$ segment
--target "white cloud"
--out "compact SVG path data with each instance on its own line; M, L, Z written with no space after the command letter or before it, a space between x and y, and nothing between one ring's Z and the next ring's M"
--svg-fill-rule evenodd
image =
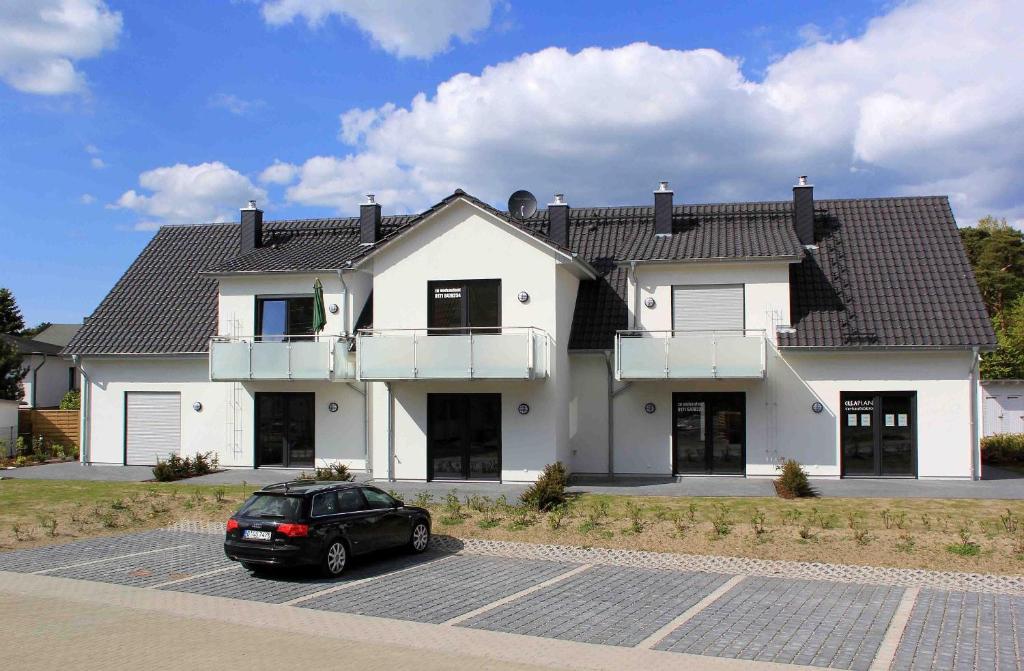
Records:
M820 42L827 41L832 36L815 23L808 23L803 25L798 29L797 33L803 42L808 45Z
M91 155L98 155L100 152L99 148L93 144L87 144L84 148L85 152Z
M375 43L386 51L399 57L428 58L449 48L454 37L463 42L471 42L475 35L490 25L494 0L269 0L262 5L262 15L269 25L284 25L302 17L311 28L320 25L332 15L355 22Z
M107 164L106 164L104 160L96 156L95 156L90 159L90 164L92 168L97 169L101 169L105 168Z
M149 230L163 224L192 224L235 220L241 207L250 199L261 201L266 200L266 192L252 183L247 177L220 162L209 162L196 165L177 164L144 172L139 176L139 184L148 194L130 190L122 194L116 202L107 207L130 209L147 218L135 225L138 230Z
M36 94L53 95L80 92L86 89L85 77L75 67L75 61L98 56L103 51L114 47L122 28L121 13L111 11L103 0L4 0L0 5L0 79L19 91Z
M91 194L85 193L80 196L80 202L85 205L89 205L95 202L96 198Z
M275 159L273 163L262 171L259 177L260 182L265 183L283 185L292 183L298 175L299 170L298 166Z
M208 106L216 108L224 109L233 114L239 116L244 116L264 106L266 101L259 99L244 99L232 94L219 93L212 96L208 99Z
M747 80L736 60L714 50L668 50L641 43L614 49L591 48L573 54L553 47L483 69L479 75L459 74L440 84L431 97L421 92L408 105L349 110L341 115L339 138L355 149L349 156L315 156L300 167L299 181L285 192L289 201L353 211L363 193L374 190L389 209L420 209L460 186L496 204L517 187L532 188L539 196L559 190L579 204L646 202L657 179L670 179L680 200L785 198L796 174L810 174L820 195L837 197L915 193L937 189L954 194L958 214L964 222L992 210L1017 219L1024 215L1024 190L1012 176L1024 173L1024 39L1024 6L1018 2L985 0L969 3L935 0L900 6L870 23L863 34L837 43L819 42L793 50L769 67L762 81Z

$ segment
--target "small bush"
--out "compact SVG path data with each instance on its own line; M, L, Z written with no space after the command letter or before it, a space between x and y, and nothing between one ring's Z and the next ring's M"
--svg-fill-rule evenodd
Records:
M869 533L867 529L861 528L855 528L853 531L853 539L860 545L868 545L873 540L873 536Z
M980 545L973 541L970 523L965 521L958 529L958 534L960 542L946 546L947 551L953 554L966 557L979 555L981 551Z
M521 502L537 511L545 512L550 510L554 507L563 504L566 500L566 488L568 484L568 474L564 465L560 462L555 462L544 467L542 475L521 495Z
M1024 464L1024 434L997 434L982 438L981 443L982 463L987 464L997 465L1002 464Z
M434 496L428 491L421 491L414 496L412 500L412 505L423 508L427 507L432 501Z
M786 459L777 467L780 471L780 477L774 481L776 492L780 497L789 499L794 498L815 497L819 494L810 485L807 474L798 461L791 459Z
M59 405L59 409L64 410L80 410L81 404L80 392L76 390L69 390L63 397Z
M568 506L564 504L551 508L547 516L547 522L550 529L554 531L562 528L565 517L568 515L569 511Z
M711 519L712 526L716 537L723 537L729 535L732 530L732 522L730 518L729 510L724 504L717 507L715 515Z
M630 521L628 529L631 533L638 534L644 530L643 511L643 507L632 501L627 501L626 506L627 515Z
M171 453L166 461L158 460L152 471L155 479L164 482L173 481L207 474L216 470L219 464L219 457L212 452L198 453L192 458L187 457L183 458L175 454Z
M770 532L767 525L767 515L763 510L755 509L751 517L751 526L756 538L760 540L765 539Z
M1000 515L1000 522L1007 534L1012 534L1017 531L1019 523L1019 518L1014 515L1010 509L1007 509L1005 513Z
M914 551L916 544L916 540L912 535L904 533L900 535L895 545L895 549L899 552L907 553L911 553Z

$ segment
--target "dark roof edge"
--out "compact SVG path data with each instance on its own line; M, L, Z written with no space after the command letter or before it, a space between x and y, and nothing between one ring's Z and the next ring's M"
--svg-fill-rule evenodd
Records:
M175 352L99 352L75 351L65 348L63 354L70 356L75 356L81 359L104 359L125 358L148 359L164 358L173 359L195 359L209 357L209 351Z
M658 265L704 263L743 263L766 262L783 262L794 263L802 261L802 255L766 255L762 256L707 257L693 257L662 259L627 259L616 261L615 265L624 267L634 263L638 265Z
M218 277L224 277L254 275L292 275L322 273L335 273L342 270L348 270L350 266L346 265L341 267L335 268L292 269L258 270L219 271L215 270L199 271L197 274L201 276Z
M909 350L924 351L970 351L977 349L981 352L992 352L997 348L993 345L928 345L910 344L908 345L851 345L833 346L811 345L775 345L778 350L806 351L810 352L817 351L827 352L832 351L854 352L859 351L905 351Z

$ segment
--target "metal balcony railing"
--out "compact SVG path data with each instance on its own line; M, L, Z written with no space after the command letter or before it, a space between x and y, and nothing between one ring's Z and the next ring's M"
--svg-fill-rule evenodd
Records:
M533 327L496 327L471 329L384 329L362 330L357 333L356 371L358 378L368 380L407 380L535 379L548 377L550 340L546 331Z
M651 331L633 330L617 331L615 343L616 377L621 380L678 379L764 378L765 374L766 346L765 330L742 330L700 331Z
M354 368L348 353L347 340L338 336L321 335L313 336L214 336L210 342L209 369L211 381L284 380L322 380L354 378Z

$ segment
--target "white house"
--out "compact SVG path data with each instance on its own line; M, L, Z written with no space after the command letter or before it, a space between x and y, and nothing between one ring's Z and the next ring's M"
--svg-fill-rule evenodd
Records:
M56 408L67 392L79 389L79 375L71 356L61 352L82 325L78 324L52 324L31 338L0 334L0 338L15 346L22 355L27 371L20 384L23 392L21 406L31 408Z
M84 373L82 461L148 465L170 453L216 452L224 466L308 467L340 461L382 479L531 481L552 461L561 460L576 474L773 476L779 458L796 458L817 476L972 478L980 473L978 355L995 342L946 197L817 200L802 178L789 201L677 206L665 182L654 192L654 206L571 208L560 195L545 209L520 221L459 190L421 214L384 217L371 196L357 218L265 222L253 203L241 211L241 223L162 227L69 345ZM314 335L314 281L322 283L327 324Z

